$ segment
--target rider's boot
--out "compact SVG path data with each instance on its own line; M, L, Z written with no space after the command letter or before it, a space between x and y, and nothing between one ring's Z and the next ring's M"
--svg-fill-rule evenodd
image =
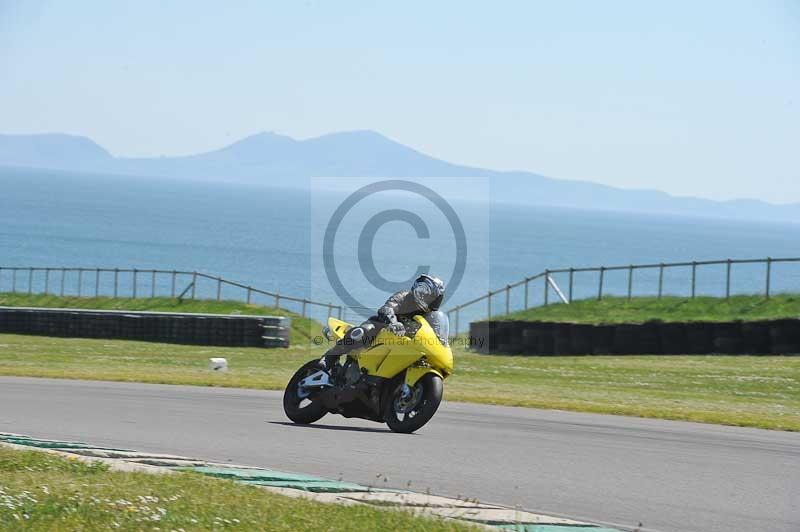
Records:
M365 323L348 331L343 339L338 340L323 356L320 361L320 365L329 375L333 379L341 368L339 360L342 355L348 354L355 349L361 347L367 343L365 332L375 330L374 324L365 321Z
M336 375L340 367L339 360L342 353L341 353L338 345L328 350L323 356L320 361L320 365L329 375L333 379Z

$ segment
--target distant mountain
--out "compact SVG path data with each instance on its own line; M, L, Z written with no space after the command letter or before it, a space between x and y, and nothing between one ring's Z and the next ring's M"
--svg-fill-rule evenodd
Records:
M490 177L492 199L501 202L625 211L789 221L800 222L800 204L777 205L755 200L716 201L689 197L678 197L654 190L628 190L589 182L561 180L527 172L502 172L454 164L431 157L371 131L353 131L330 134L302 141L286 136L265 132L247 137L221 149L190 156L150 158L129 158L115 157L88 138L61 134L29 135L0 135L0 166L55 169L67 171L205 180L260 183L284 187L307 187L311 177L384 177L407 178Z
M113 161L112 156L104 149L86 137L57 134L42 134L40 135L0 135L0 165L66 169L79 169L86 165L95 165L99 163Z

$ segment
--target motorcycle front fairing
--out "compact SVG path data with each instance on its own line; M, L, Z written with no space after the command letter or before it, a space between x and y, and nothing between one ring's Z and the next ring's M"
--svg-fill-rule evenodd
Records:
M452 351L445 341L448 330L445 313L436 312L438 334L424 316L418 315L413 318L419 326L412 339L405 336L399 337L384 329L377 336L372 346L351 354L358 362L362 370L368 375L391 379L406 370L406 384L413 385L423 376L428 373L434 373L444 379L452 373L454 365ZM336 338L344 337L344 333L353 326L330 317L328 326ZM439 338L443 333L445 340Z

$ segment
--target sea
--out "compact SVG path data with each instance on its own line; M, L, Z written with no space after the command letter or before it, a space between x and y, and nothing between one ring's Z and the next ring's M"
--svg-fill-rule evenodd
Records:
M491 182L474 183L468 188L463 180L432 180L403 189L402 180L319 180L313 190L273 188L260 185L24 170L2 169L0 181L0 292L17 291L44 291L44 274L8 270L14 267L158 269L201 272L269 292L344 307L344 317L354 320L380 305L391 289L405 286L420 270L433 272L449 282L447 309L498 290L491 300L494 314L526 306L524 284L510 291L508 304L504 287L548 269L732 259L800 256L800 225L791 223L678 216L500 203L491 200ZM67 272L63 285L66 294L112 294L114 280L111 272L82 274L80 289L76 272ZM763 293L766 285L764 264L733 266L730 285L733 293ZM696 295L723 295L726 287L726 266L698 266L695 287ZM169 295L173 289L182 291L191 281L189 276L178 276L175 288L170 274L140 275L137 294ZM800 292L800 263L774 263L770 279L772 292ZM667 268L663 280L664 294L687 295L691 294L691 267ZM587 272L573 275L572 298L597 297L599 273ZM631 285L634 295L655 295L658 289L658 270L635 270ZM628 270L605 272L604 295L627 295ZM528 284L527 305L542 304L546 295L541 277ZM462 323L484 316L490 310L485 300L460 310ZM195 297L216 297L217 283L202 277L195 288ZM118 295L132 295L131 274L118 274ZM220 297L243 299L243 289L225 285ZM62 285L58 272L51 272L47 290L58 293ZM568 273L552 276L564 295L568 295ZM319 317L331 311L327 306L306 305L308 314ZM385 182L390 184L359 199L351 194ZM251 296L254 303L273 304L274 298L256 293ZM548 303L559 302L558 293L548 288ZM281 301L292 310L301 311L300 303Z

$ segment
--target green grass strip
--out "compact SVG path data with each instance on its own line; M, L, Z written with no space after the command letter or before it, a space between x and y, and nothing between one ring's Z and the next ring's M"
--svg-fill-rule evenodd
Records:
M55 530L108 531L172 530L197 531L228 529L250 531L345 530L460 531L474 529L460 522L415 516L403 511L387 511L364 505L335 505L282 496L259 488L230 480L189 473L162 475L108 471L107 466L99 462L87 463L37 451L19 451L0 446L0 530L47 532Z
M445 381L445 400L532 407L693 421L784 430L800 430L800 357L770 356L687 356L506 356L478 355L457 348L455 352L455 373ZM0 334L0 375L214 386L282 390L293 373L305 362L322 354L322 348L294 347L287 349L227 348L110 340L57 338ZM226 357L230 368L226 374L208 370L209 357Z
M733 296L729 299L712 297L683 298L679 297L638 297L630 299L618 297L606 297L602 300L591 299L575 301L570 304L557 303L516 312L494 318L504 320L549 321L600 324L627 323L640 323L653 320L659 320L667 322L690 321L714 321L757 320L800 317L800 294L780 294L767 299L763 296Z

